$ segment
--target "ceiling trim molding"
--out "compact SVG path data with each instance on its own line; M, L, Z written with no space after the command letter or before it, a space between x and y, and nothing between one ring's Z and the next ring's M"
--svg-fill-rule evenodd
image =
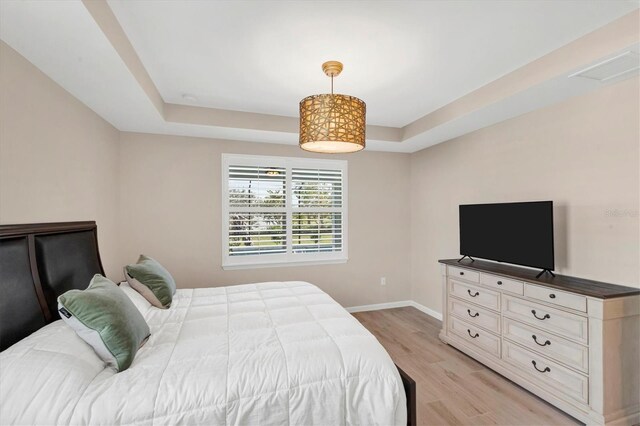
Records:
M164 116L164 108L165 104L161 95L147 71L107 2L102 0L82 0L83 4L107 38L111 44L146 94L161 116Z
M293 117L237 111L175 104L164 104L164 119L168 122L209 126L237 128L274 132L299 133L299 119ZM388 142L400 142L402 133L401 128L367 125L367 139Z
M562 75L568 74L572 70L585 64L591 63L620 50L638 43L640 32L640 10L636 10L537 59L452 102L445 106L422 117L403 127L402 141L407 140L445 123L490 105Z

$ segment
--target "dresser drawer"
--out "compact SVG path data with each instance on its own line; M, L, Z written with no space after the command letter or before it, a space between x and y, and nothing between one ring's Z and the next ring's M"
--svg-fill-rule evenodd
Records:
M560 393L570 397L584 404L588 404L588 377L573 371L515 344L505 340L502 347L502 356L503 360L517 368L519 373L528 376L532 380L537 382L542 386L554 389L556 393Z
M500 310L500 294L497 292L455 280L449 278L449 294L470 302L495 310Z
M448 322L450 332L459 337L469 344L497 357L500 357L501 338L480 328L452 316Z
M503 294L503 316L518 320L551 333L554 333L585 344L588 344L588 325L587 318L574 314L549 307L544 306L535 302L521 299Z
M527 284L525 287L525 296L559 306L585 312L587 311L587 300L585 296L575 294L557 290L550 288Z
M448 273L449 277L454 278L458 278L463 279L468 281L479 282L480 273L471 270L460 268L448 266Z
M523 282L502 277L494 275L482 273L480 278L480 282L484 285L500 290L513 293L520 295L524 295L524 289L523 291L524 283Z
M589 368L588 357L588 348L584 346L518 322L508 318L504 318L503 323L503 337L509 339L518 343L553 360L586 373L588 373Z
M451 297L449 300L449 305L448 312L462 318L471 324L478 326L495 333L500 333L500 315L485 309L473 305L464 301Z

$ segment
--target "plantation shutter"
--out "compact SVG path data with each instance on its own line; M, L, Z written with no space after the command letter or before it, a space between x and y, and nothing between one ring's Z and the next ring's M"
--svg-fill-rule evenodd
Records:
M223 162L223 267L239 267L257 265L346 261L347 256L346 245L346 161L231 155L224 154Z
M292 168L292 200L293 204L292 231L292 247L294 253L305 253L335 251L341 251L343 238L342 227L342 170L308 169Z
M228 222L228 256L259 255L279 254L287 252L286 235L286 185L284 168L252 166L237 166L231 165L228 170L228 201L229 205Z

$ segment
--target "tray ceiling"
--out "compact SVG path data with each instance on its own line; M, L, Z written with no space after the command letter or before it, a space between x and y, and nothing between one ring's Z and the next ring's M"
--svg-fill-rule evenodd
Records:
M345 62L345 69L335 83L338 92L354 95L367 102L367 149L402 152L411 152L605 85L601 81L567 78L572 72L626 51L638 53L638 1L516 1L343 2L217 1L124 1L4 0L0 2L0 38L119 130L286 144L297 144L297 104L306 95L327 92L330 84L319 67L324 60L335 59ZM620 78L605 82L613 85Z

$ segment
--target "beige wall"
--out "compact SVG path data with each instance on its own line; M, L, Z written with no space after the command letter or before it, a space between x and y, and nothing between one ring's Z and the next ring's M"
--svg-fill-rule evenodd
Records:
M142 134L120 133L5 44L0 41L0 224L84 220L97 220L101 253L108 276L114 280L122 278L121 265L135 261L140 252L156 257L170 269L181 286L214 286L270 280L307 280L315 283L346 306L408 299L410 295L409 264L409 154L364 153L345 157L349 162L349 260L346 264L223 271L221 267L220 155L224 152L292 156L309 156L294 146L248 143ZM387 277L387 286L379 286L381 275Z
M577 98L524 115L412 154L411 159L411 185L413 189L411 208L412 296L415 301L441 313L441 292L438 259L455 257L459 253L458 204L537 200L554 200L556 268L560 273L638 287L640 271L639 252L639 150L640 138L639 81L637 77Z
M121 263L135 262L140 253L148 254L167 266L181 287L218 286L241 283L276 280L305 280L316 284L345 306L349 306L409 299L410 294L409 267L409 175L410 155L366 152L353 155L331 157L348 160L349 174L349 261L345 264L315 266L270 268L224 271L221 266L221 153L231 153L301 157L310 155L293 146L130 133L121 133L120 175L121 183L120 197ZM387 277L387 286L380 286L380 276Z
M634 286L639 286L639 175L640 113L638 103L639 82L638 77L481 130L410 155L372 152L336 157L349 159L349 262L345 264L222 271L221 264L220 154L225 153L248 153L261 155L310 156L293 146L119 132L0 41L0 224L97 219L103 262L110 278L119 280L123 263L134 262L141 251L157 258L171 270L180 286L216 286L268 280L306 280L316 283L345 306L412 299L440 312L440 280L437 260L458 255L457 205L464 203L551 199L555 202L556 265L562 273ZM381 276L387 277L387 287L378 285Z
M119 269L117 251L118 131L59 86L7 45L0 41L0 220L1 224L83 220L97 220L100 246L104 266L108 275L114 276Z

